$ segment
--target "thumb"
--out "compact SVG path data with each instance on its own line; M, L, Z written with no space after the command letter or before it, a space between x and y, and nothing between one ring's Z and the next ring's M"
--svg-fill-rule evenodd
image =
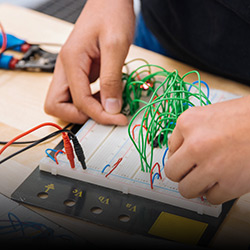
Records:
M108 113L112 114L116 114L121 112L122 104L122 88L121 74L117 74L113 73L114 74L105 74L107 75L101 77L100 79L101 97L101 101L105 111Z
M100 83L100 87L101 101L105 111L111 114L116 114L121 112L122 104L122 94L123 90L122 81L122 68L124 64L125 59L127 55L129 45L122 48L122 46L110 46L110 43L109 46L104 46L101 52L101 60Z

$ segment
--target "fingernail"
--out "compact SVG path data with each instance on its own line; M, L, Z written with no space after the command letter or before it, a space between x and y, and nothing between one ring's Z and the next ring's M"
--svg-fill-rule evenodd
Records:
M107 98L105 102L105 106L104 107L106 112L110 113L111 114L116 114L120 112L121 110L121 103L119 99L115 98Z

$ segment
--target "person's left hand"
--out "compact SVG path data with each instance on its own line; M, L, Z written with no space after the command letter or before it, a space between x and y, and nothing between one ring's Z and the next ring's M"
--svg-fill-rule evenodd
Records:
M165 165L165 172L167 177L176 182L179 182L179 190L182 195L187 198L193 198L202 196L206 196L207 200L213 204L219 204L232 199L239 197L244 194L250 192L250 96L202 107L197 107L191 108L186 111L178 118L176 126L169 140L169 147L168 160Z

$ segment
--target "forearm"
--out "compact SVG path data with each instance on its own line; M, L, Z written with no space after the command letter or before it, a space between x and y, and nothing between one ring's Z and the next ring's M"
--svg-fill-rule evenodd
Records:
M85 15L92 21L94 15L97 20L101 17L103 23L108 20L112 23L116 23L119 20L125 20L125 24L131 22L131 17L134 17L134 15L133 0L91 0L86 2L86 4L75 25L76 26L81 25L81 27L84 27L82 22L85 21Z

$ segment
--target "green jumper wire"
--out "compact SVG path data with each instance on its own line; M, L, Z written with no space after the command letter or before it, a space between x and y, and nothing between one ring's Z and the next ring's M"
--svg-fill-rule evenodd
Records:
M194 70L187 73L180 77L177 70L170 72L160 66L152 64L146 64L139 67L130 74L123 74L123 80L125 83L123 94L123 111L126 110L126 114L133 116L128 127L128 134L140 156L141 164L141 170L144 172L150 172L151 168L153 165L153 153L156 145L162 148L163 146L167 147L169 135L170 135L175 127L178 117L186 110L191 107L195 106L195 99L197 100L200 107L211 103L206 95L201 89L201 81L199 72ZM136 142L131 133L134 121L138 116L142 117L138 135L138 139ZM196 74L198 79L198 84L196 85L184 81L186 77L191 74ZM196 93L188 91L191 85L196 89ZM142 96L145 91L148 98L143 98L149 100L142 100ZM156 72L152 72L152 68L156 68Z

